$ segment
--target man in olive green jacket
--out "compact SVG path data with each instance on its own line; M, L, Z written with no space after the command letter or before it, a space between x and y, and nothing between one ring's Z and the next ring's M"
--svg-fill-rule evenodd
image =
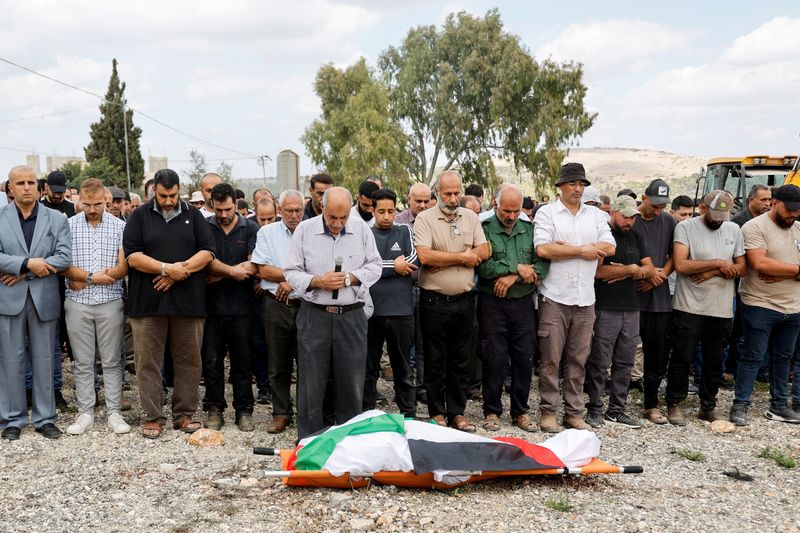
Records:
M484 428L491 431L500 430L502 384L506 374L506 360L511 359L511 418L513 424L527 431L536 431L536 426L527 415L534 353L536 349L536 330L534 298L539 281L546 276L549 263L537 257L533 247L533 224L518 219L524 198L518 187L512 185L503 188L498 195L496 214L482 223L483 230L490 245L490 257L477 268L479 295L478 301L480 336L482 351Z

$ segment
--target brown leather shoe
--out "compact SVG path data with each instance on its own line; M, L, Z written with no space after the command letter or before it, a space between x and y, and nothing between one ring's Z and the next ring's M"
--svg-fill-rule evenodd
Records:
M209 409L205 425L206 428L219 431L224 425L224 418L222 410L218 407L213 407L212 405Z
M668 406L668 410L667 417L670 424L678 426L685 426L687 421L685 416L681 409L677 404L673 406Z
M518 427L524 431L530 432L534 432L537 430L537 426L526 414L522 414L514 417L511 423L515 426Z
M267 426L267 431L272 434L281 433L285 431L290 422L289 418L285 416L275 416Z
M542 432L549 433L557 433L561 431L561 429L557 422L554 414L547 412L542 412L540 418L539 427Z
M718 420L722 420L722 418L718 416L715 410L707 410L700 408L697 415L698 419L710 422L714 422Z
M173 422L173 429L186 433L193 433L198 430L202 428L202 423L195 421L188 417L182 417L177 420Z
M647 409L642 408L640 411L640 415L644 418L652 423L660 425L665 424L669 421L664 417L660 409L656 407L657 408Z
M569 428L581 430L588 430L590 431L594 429L582 419L584 418L577 416L565 416L563 422L564 428Z

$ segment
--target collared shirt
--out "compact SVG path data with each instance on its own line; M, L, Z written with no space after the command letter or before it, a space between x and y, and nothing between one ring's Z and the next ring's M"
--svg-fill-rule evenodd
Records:
M35 229L39 206L37 201L34 205L32 213L28 218L24 218L23 214L18 205L14 204L17 210L22 231L28 250L30 250Z
M285 271L286 280L306 301L323 305L346 305L365 301L370 287L380 278L382 270L382 261L377 249L372 232L360 217L350 217L339 235L333 237L324 223L324 216L321 215L300 223L293 236ZM333 292L320 289L308 289L312 277L334 271L336 258L343 258L341 272L351 272L360 280L360 284L339 289L337 299L333 299Z
M486 211L483 211L478 215L481 222L483 222L487 220L496 214L495 210L496 209L492 208ZM525 212L520 212L518 219L523 221L530 222L530 219Z
M558 199L556 203L543 206L537 211L534 228L534 247L562 241L574 246L596 243L616 244L604 213L598 208L582 204L575 215ZM540 292L543 296L563 305L575 305L583 307L593 305L595 301L594 280L597 267L597 260L587 260L579 258L551 261L549 273L540 286Z
M163 211L160 207L157 201L152 200L153 204L153 210L158 213L163 217L165 221L169 222L180 215L182 211L182 202L179 200L174 209L168 212Z
M237 213L237 220L235 226L226 234L224 230L220 225L216 215L206 219L210 226L216 252L216 259L227 265L236 265L246 261L253 252L256 240L256 235L259 229L256 223L246 219ZM206 298L208 314L212 316L240 316L252 314L253 297L252 280L248 279L240 281L230 278L224 278L214 283L206 285Z
M282 220L262 227L258 231L255 248L250 261L258 265L269 265L277 268L284 269L287 261L292 240L292 233ZM261 288L275 294L279 284L262 278L259 284ZM293 290L288 297L293 299L300 298L300 294Z
M75 208L73 203L65 199L58 203L53 203L47 200L46 196L41 202L45 207L58 211L64 214L69 218L75 216L76 212Z
M351 217L357 217L362 219L370 228L374 226L375 222L375 217L373 216L368 220L364 220L362 216L357 203L351 208Z
M408 225L413 229L414 224L415 220L415 217L410 208L403 211L396 216L395 221L396 224Z
M73 265L91 273L114 267L118 264L118 257L122 244L125 223L107 212L103 213L100 223L95 226L91 225L83 212L68 219L72 239ZM74 291L67 287L65 294L67 298L84 305L96 305L110 302L122 298L123 294L123 280L118 280L110 285L90 285L79 291Z
M747 222L753 218L746 205L742 210L730 219L730 221L736 223L740 228Z
M215 213L213 210L209 210L204 206L199 209L199 211L205 219L209 219L211 217L215 215Z
M312 200L309 200L305 205L304 209L303 220L307 220L318 216L314 209Z
M518 264L532 265L540 281L546 277L549 265L548 261L538 258L533 247L533 225L529 222L518 219L508 234L505 229L495 215L482 222L482 227L490 246L490 257L479 265L477 269L479 278L478 287L481 291L492 294L495 280L500 277L517 273ZM536 285L532 283L525 283L519 279L508 289L506 297L510 299L516 299L532 294L536 289Z
M438 206L418 213L414 227L415 247L426 247L432 250L460 253L486 243L486 238L480 224L477 214L467 208L459 208L451 224ZM452 265L434 273L423 267L420 277L419 286L424 289L439 292L446 295L458 295L472 290L475 285L475 268L458 265Z

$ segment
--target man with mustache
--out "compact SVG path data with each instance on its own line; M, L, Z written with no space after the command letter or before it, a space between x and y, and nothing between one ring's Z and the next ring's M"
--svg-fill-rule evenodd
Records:
M770 420L800 424L800 405L794 405L794 409L787 407L789 370L800 327L800 234L800 188L793 185L783 185L773 192L774 205L771 210L748 221L742 228L749 271L738 287L741 298L745 349L740 358L737 370L734 401L730 413L730 421L739 426L748 425L747 414L756 377L771 337L773 346L769 377L771 398L770 406L765 415Z
M700 216L680 222L674 230L673 260L677 277L670 331L672 354L668 365L666 396L669 423L681 426L686 425L686 418L679 406L688 396L689 369L698 340L702 341L703 352L699 391L700 407L697 418L710 422L719 419L715 411L717 393L721 382L723 350L729 338L733 315L734 279L743 277L747 273L741 229L729 219L734 197L726 191L716 190L705 195L700 206Z

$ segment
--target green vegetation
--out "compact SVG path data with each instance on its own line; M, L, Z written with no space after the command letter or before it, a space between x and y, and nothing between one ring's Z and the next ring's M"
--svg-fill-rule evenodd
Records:
M796 462L790 450L783 451L767 446L757 455L760 458L770 459L783 468L795 468Z
M702 462L706 460L706 455L701 452L699 452L687 449L679 449L674 452L679 456L690 461L698 462Z
M570 512L576 508L565 498L553 499L555 498L547 498L544 503L545 507L556 511L563 512Z

